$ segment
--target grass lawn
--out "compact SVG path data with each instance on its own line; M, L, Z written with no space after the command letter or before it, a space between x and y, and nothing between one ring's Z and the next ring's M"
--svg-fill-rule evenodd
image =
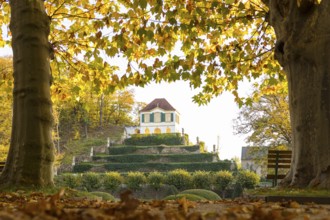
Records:
M326 197L330 197L330 190L313 189L309 188L304 189L296 188L284 188L276 187L274 188L262 188L251 190L247 190L246 193L253 196L253 195L258 196L256 195L263 196L301 196Z

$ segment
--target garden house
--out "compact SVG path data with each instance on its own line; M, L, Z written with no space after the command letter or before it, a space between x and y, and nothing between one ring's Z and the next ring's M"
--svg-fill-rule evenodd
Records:
M172 133L181 133L180 122L180 114L166 99L162 98L157 98L150 103L142 109L140 110L139 115L140 121L139 126L133 127L126 127L125 129L126 137L130 137L133 134L149 134Z

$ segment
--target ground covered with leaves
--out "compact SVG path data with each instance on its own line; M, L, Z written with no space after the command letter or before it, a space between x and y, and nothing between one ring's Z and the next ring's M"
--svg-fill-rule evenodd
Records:
M33 219L37 220L41 219L45 220L66 219L70 220L81 219L95 219L99 220L108 219L140 219L146 220L151 219L155 220L162 219L180 220L182 219L201 220L205 219L210 220L216 219L223 220L233 220L237 219L242 220L248 219L265 220L272 220L281 219L285 220L296 219L330 219L330 205L326 205L308 204L302 205L295 202L271 203L266 203L262 201L252 201L241 199L232 200L195 202L189 201L184 198L174 201L165 201L161 200L147 201L141 201L133 197L129 190L121 195L120 201L112 202L85 198L80 196L76 197L62 190L57 193L52 195L45 195L41 193L32 193L28 195L23 192L0 193L0 219L4 219L8 220L15 219Z

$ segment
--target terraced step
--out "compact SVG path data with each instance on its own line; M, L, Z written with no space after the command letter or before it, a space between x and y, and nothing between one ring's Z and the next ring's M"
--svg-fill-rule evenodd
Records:
M156 162L160 163L181 162L218 162L219 160L218 155L214 153L203 153L201 154L141 154L113 155L99 155L93 156L93 161L96 162L100 162L123 163L144 163L151 162L155 163Z
M210 171L229 170L234 169L233 163L227 159L223 161L208 163L201 162L171 163L97 163L81 163L74 166L73 171L78 173L81 172L85 172L89 171L96 172L105 172L110 171L123 172L123 173L132 171L149 172L157 171L162 172L167 172L176 169L184 169L188 171L188 172L192 172L200 170L206 171Z
M110 147L109 150L109 154L112 155L134 154L177 154L200 153L200 149L199 145L185 146L186 145L179 146L181 145L177 146L157 145L159 146L126 146Z

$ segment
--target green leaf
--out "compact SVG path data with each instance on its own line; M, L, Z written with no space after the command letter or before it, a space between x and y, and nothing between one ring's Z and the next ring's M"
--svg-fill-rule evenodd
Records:
M147 30L146 35L148 38L149 39L153 39L154 38L154 34L153 31L148 31Z
M71 88L71 92L74 93L78 94L81 89L79 86L73 86L75 87Z
M172 17L172 18L169 19L169 23L172 25L176 25L177 23L176 19Z
M139 3L139 4L142 9L146 9L147 5L147 1L145 0L140 0Z
M137 33L140 37L140 38L144 36L142 35L146 35L146 31L145 28L140 28L137 32Z
M235 3L235 0L226 0L225 3L227 4L231 4Z
M111 57L114 57L118 52L118 48L114 47L113 47L106 49L106 54Z

